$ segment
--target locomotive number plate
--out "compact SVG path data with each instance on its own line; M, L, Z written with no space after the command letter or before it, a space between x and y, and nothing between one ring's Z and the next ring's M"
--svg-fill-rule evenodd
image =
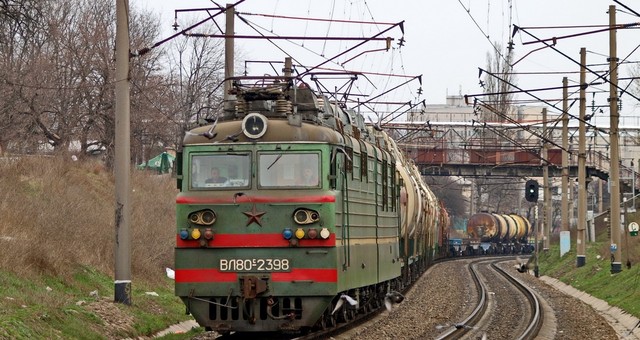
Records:
M289 272L291 269L289 259L220 259L219 264L219 270L223 272Z

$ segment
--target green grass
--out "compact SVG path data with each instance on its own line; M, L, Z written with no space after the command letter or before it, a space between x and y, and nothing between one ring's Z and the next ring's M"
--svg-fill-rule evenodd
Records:
M607 301L610 305L618 307L635 316L640 318L640 267L640 263L632 263L630 270L625 266L626 257L623 251L623 271L612 275L610 256L606 250L610 242L601 242L588 243L586 249L586 258L585 265L579 268L577 266L575 246L561 258L558 244L551 245L549 251L540 253L539 258L539 274L557 278L563 282L602 300ZM630 252L637 255L636 245L637 240L633 240Z
M182 303L173 293L173 282L168 279L165 284L150 286L132 281L132 306L113 303L113 279L90 268L83 267L78 269L70 283L55 277L29 278L21 278L9 272L0 272L0 295L2 299L0 313L0 338L15 339L96 339L121 338L152 335L170 325L189 319ZM110 316L96 312L90 305L101 305L112 311ZM129 323L128 327L112 331L113 325L118 323L123 316ZM95 297L90 296L91 291L98 291L99 296ZM145 292L156 292L158 296L149 295Z

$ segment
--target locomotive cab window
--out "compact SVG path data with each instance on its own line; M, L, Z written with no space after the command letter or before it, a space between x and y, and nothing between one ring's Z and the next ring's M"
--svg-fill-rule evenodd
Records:
M322 184L321 177L320 157L318 153L296 153L288 152L286 153L262 153L258 154L258 183L259 187L268 188L292 187L305 188L313 188L318 187Z
M236 187L244 188L249 187L251 183L250 178L251 163L250 153L221 153L219 154L193 154L191 157L191 187L199 189L222 189Z

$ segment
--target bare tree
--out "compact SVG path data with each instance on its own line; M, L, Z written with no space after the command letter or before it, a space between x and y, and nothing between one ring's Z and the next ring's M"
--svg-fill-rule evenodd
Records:
M464 217L469 209L469 203L462 193L463 191L463 187L459 179L461 178L432 176L425 179L430 188L438 198L442 200L447 210L451 216Z
M138 161L146 160L168 147L179 146L185 131L198 124L198 119L217 114L222 108L222 90L219 86L222 82L224 71L222 40L181 36L168 43L159 59L165 67L161 76L150 74L140 75L134 85L143 87L147 91L137 94L137 102L141 109L140 115L136 117L133 129L133 143L137 148L134 153ZM148 67L140 67L140 71L148 70Z
M29 132L33 126L19 113L21 109L21 92L28 91L29 84L23 80L22 75L30 71L30 57L42 42L42 38L45 34L46 29L40 20L41 14L46 12L46 4L40 1L32 0L19 1L9 0L0 0L0 50L0 153L4 153L8 146L22 143L15 142L29 137ZM20 127L27 127L21 130Z
M0 152L7 150L30 153L43 151L60 152L80 149L79 156L91 150L105 150L106 165L111 165L115 142L114 79L115 8L112 0L0 0L0 88ZM219 86L223 77L223 52L221 40L181 36L162 48L155 48L141 56L132 57L130 66L132 154L135 161L147 160L157 152L180 143L185 131L197 124L197 120L208 115L213 116L222 110L222 90ZM132 50L137 50L150 46L159 39L159 18L148 13L130 11L129 21Z
M511 63L512 57L511 49L507 49L503 55L501 45L495 42L496 48L493 53L487 53L487 62L486 71L482 83L486 95L480 104L476 107L476 111L479 115L480 120L486 122L504 122L516 118L513 104L513 94L508 94L516 80L512 73ZM516 211L522 198L519 180L506 179L502 178L497 179L489 176L474 179L475 184L474 203L477 211L483 211L509 213ZM479 139L476 143L478 155L488 158L489 162L502 163L513 162L513 154L509 155L508 151L513 151L516 147L513 143L514 132L486 126L478 134Z
M114 143L114 64L115 10L111 0L57 0L34 1L40 14L36 24L27 20L17 23L9 21L3 16L2 27L12 28L11 33L6 35L8 44L0 46L0 77L3 81L0 85L0 112L3 124L0 128L4 132L0 145L12 145L15 152L35 152L44 145L49 145L53 151L67 152L71 144L80 145L80 156L92 148L107 150L107 162ZM158 50L148 54L132 63L132 80L136 86L133 95L134 100L144 96L151 98L146 102L152 102L161 97L161 92L156 86L159 82L145 80L161 78ZM145 13L136 14L132 12L130 16L131 40L133 44L148 46L158 34L158 20ZM132 117L140 117L139 112L149 111L144 105L132 105ZM17 18L31 18L28 13Z
M513 107L511 103L513 99L513 94L504 93L513 89L510 84L515 83L515 77L512 73L512 68L511 64L512 58L512 53L508 48L505 54L500 53L502 47L500 43L495 42L496 49L493 54L487 52L487 74L485 74L483 82L484 86L485 99L486 106L483 106L483 121L494 121L503 122L507 120L507 117L513 117Z
M176 40L173 46L175 52L171 54L169 60L172 91L177 104L175 117L180 132L184 132L190 127L198 123L198 119L216 115L222 111L222 89L221 85L224 78L224 57L223 40L207 38L186 37L180 40ZM209 30L203 33L215 33Z

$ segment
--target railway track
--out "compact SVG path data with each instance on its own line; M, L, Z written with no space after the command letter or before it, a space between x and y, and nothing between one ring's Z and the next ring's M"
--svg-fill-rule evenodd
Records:
M542 325L542 310L540 302L534 292L508 272L496 265L501 262L505 262L505 258L495 259L480 260L470 263L468 267L475 286L478 291L476 305L472 312L462 321L453 325L437 337L437 339L457 339L463 336L469 336L473 338L498 338L506 336L515 339L531 339L535 338Z

